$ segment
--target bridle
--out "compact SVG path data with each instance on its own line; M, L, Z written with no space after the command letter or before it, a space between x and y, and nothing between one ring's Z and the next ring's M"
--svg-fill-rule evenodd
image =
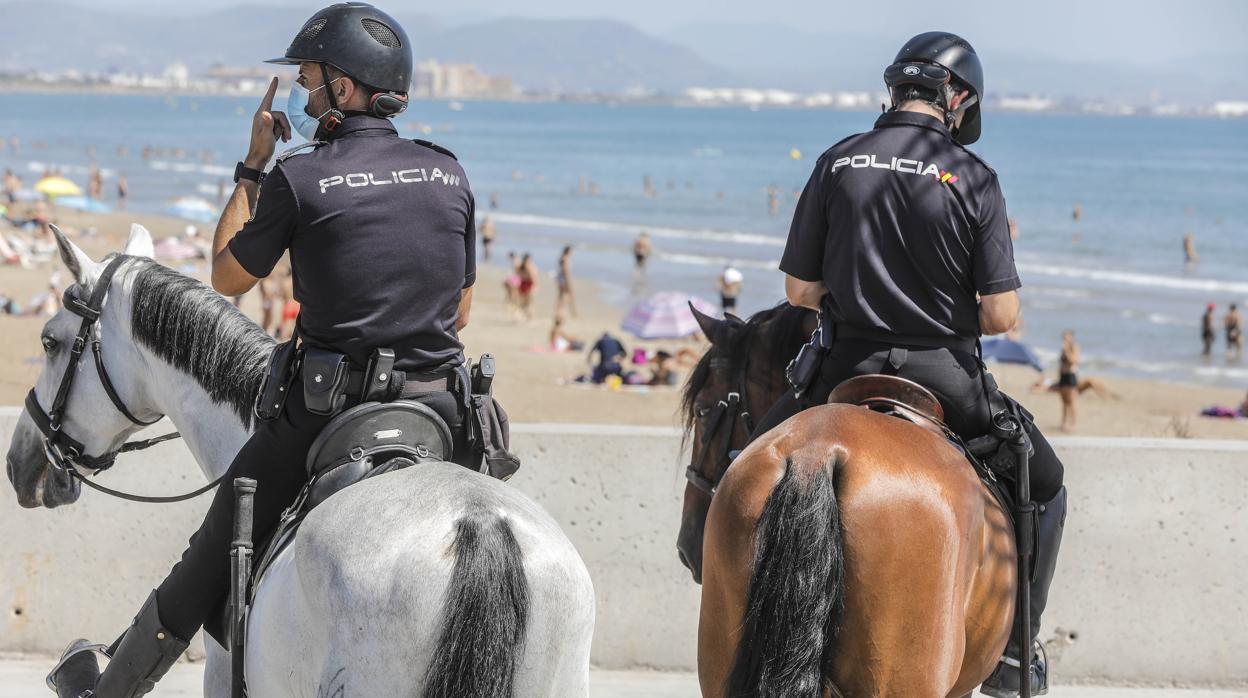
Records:
M726 464L717 477L712 478L697 469L696 465L706 466L707 458L718 440L717 460L722 461L731 461L732 439L738 419L742 422L748 435L754 428L753 418L748 410L748 356L735 371L732 383L735 389L709 409L703 435L703 444L698 456L686 469L686 477L689 483L709 496L713 497L727 468ZM729 359L711 358L709 365L711 371L733 364Z
M187 494L164 497L147 496L125 493L96 484L81 473L78 468L89 470L93 476L110 468L119 454L145 449L159 443L181 437L178 431L148 439L125 442L117 451L96 456L87 455L82 442L70 436L62 427L73 381L86 346L90 343L98 376L105 391L115 408L136 426L149 426L163 419L163 414L149 421L136 417L119 396L103 363L98 323L102 310L102 304L113 277L121 265L134 258L124 255L116 255L106 265L85 302L71 285L64 293L63 304L66 309L83 319L71 348L67 364L50 409L46 412L40 407L34 388L25 397L25 409L43 436L45 450L51 467L58 475L71 477L100 492L132 501L154 503L169 503L187 500L211 490L223 479L219 478L207 485Z

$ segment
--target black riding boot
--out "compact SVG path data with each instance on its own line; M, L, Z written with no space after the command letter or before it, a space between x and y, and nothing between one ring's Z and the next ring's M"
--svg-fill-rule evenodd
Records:
M60 698L136 698L150 692L187 647L189 643L178 638L165 628L160 620L155 592L152 592L131 626L109 649L110 660L104 671L100 674L96 659L86 641L78 640L69 647L48 679Z
M1052 501L1037 504L1037 542L1033 580L1031 588L1031 665L1032 695L1045 695L1048 691L1047 659L1042 647L1037 641L1041 620L1054 574L1063 531L1066 512L1066 488L1062 487ZM1018 637L1019 617L1016 616L1005 653L997 667L981 687L981 693L998 698L1013 698L1019 695L1019 662L1024 653L1019 646Z

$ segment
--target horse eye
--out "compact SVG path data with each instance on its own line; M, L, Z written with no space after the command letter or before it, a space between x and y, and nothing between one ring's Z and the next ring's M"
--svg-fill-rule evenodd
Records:
M696 410L696 414L697 418L701 419L705 418L708 413L709 413L711 408L707 407L703 407Z
M58 342L53 336L45 336L40 339L46 352L49 353L53 352L58 346Z

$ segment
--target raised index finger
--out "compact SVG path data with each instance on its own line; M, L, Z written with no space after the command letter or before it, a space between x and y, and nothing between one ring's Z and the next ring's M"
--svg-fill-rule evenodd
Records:
M267 111L271 110L273 102L278 86L278 77L273 77L266 93L260 105L259 111Z

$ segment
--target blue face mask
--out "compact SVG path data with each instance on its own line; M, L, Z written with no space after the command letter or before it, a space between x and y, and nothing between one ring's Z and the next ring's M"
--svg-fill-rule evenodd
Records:
M325 84L309 90L295 81L291 86L286 109L287 117L293 129L307 140L312 141L316 140L317 133L320 127L320 119L330 112L329 109L316 118L306 112L308 106L311 93L324 88Z

